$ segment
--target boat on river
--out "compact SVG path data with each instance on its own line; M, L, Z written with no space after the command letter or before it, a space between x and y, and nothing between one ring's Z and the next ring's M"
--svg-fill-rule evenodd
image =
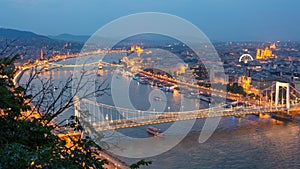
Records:
M160 130L159 129L152 126L150 126L147 128L147 132L155 136L161 136Z

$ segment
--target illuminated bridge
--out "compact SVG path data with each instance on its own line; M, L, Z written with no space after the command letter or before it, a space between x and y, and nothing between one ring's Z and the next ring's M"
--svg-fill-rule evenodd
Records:
M52 63L48 63L43 65L44 69L47 70L51 68L70 68L83 67L81 68L92 66L96 66L94 67L98 66L98 68L107 67L121 67L124 65L110 63L106 62L103 62L101 59L99 62L95 62L84 64L66 64Z
M87 109L82 110L78 110L78 106L75 110L75 115L78 116L86 122L89 122L97 131L114 130L122 128L127 128L146 125L164 123L173 122L183 120L192 120L200 118L208 118L224 116L241 116L249 114L270 113L285 113L287 110L285 105L274 107L269 105L257 106L256 105L250 106L238 107L232 108L216 107L198 110L189 111L181 112L162 112L148 111L132 110L106 105L100 103L96 103L100 111L94 110L92 104L96 104L91 101L86 100L82 100L84 107L92 107L91 110ZM291 110L300 110L300 105L298 104L293 106ZM89 115L83 115L82 112L89 112Z
M75 116L79 117L82 120L83 124L87 124L98 132L109 130L114 130L124 128L129 128L139 126L172 122L186 120L193 120L203 118L208 118L230 116L244 116L250 114L258 114L262 113L267 114L272 113L277 114L281 114L289 116L291 112L300 112L300 108L299 99L300 93L292 87L291 87L286 83L277 82L263 91L262 92L268 101L262 99L260 104L248 105L244 104L243 106L232 107L230 104L226 105L225 104L209 108L197 110L174 112L167 112L145 111L128 109L109 105L100 103L86 99L79 100L78 98L74 100L75 104ZM275 98L271 96L276 96Z

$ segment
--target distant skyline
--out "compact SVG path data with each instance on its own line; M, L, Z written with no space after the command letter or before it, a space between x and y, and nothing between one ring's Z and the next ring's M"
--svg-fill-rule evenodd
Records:
M154 0L125 0L89 0L85 1L75 0L1 0L0 5L0 27L31 31L38 34L45 35L56 35L65 33L77 35L90 35L106 24L120 17L135 13L146 12L160 12L172 14L183 18L194 24L200 29L212 40L230 41L257 40L267 41L284 40L300 40L300 12L299 8L300 4L300 0L253 0L249 1L237 0Z

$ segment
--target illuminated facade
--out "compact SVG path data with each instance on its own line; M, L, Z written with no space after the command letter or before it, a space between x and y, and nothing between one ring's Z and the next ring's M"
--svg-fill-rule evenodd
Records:
M250 87L251 83L251 77L246 75L246 73L245 73L239 78L238 82L239 86L242 86L245 92L249 94L250 93L251 93Z
M268 46L264 49L258 48L256 54L256 59L267 59L273 57L274 57L274 55L272 51L272 49L276 49L276 44L271 44L273 45Z
M137 45L135 46L131 46L131 47L130 51L133 52L137 52L137 53L140 58L140 55L143 51L144 50L140 47L142 46Z

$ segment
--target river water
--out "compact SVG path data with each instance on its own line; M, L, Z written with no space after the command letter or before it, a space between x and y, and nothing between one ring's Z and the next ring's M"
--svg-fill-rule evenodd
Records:
M222 117L222 118L216 130L210 138L205 142L200 144L198 141L199 135L206 119L200 119L196 120L194 125L188 135L178 144L173 148L161 154L145 159L152 161L151 165L144 168L186 168L190 169L205 168L283 168L287 169L292 168L300 168L300 131L299 124L290 122L284 122L272 119L267 115L259 117L253 115L249 115L244 117ZM131 102L136 109L148 110L150 106L149 96L153 90L158 90L148 85L143 85L139 84L131 78L128 78L130 85L129 89ZM165 107L165 111L175 111L180 109L181 95L179 94L166 93L158 96L162 99L156 102L166 102ZM119 132L131 137L142 138L153 137L146 132L147 126L125 129L118 129ZM71 68L66 69L54 70L45 72L45 77L54 77L57 83L62 83L72 72ZM114 105L113 99L108 94L96 99L99 102ZM191 105L202 108L208 107L207 103L194 99L190 99ZM168 129L173 123L166 123L164 124L158 124L153 126L160 128L162 132ZM97 76L97 78L106 78L109 82L111 77L111 71L101 71L102 76ZM135 162L140 159L118 157L122 160L130 164ZM28 76L25 72L24 77ZM68 115L73 114L70 111ZM159 91L157 94L161 94Z
M146 159L154 163L148 168L187 168L191 169L206 168L295 168L295 169L300 167L300 152L299 154L300 136L299 129L297 124L273 120L269 118L259 118L255 116L248 116L245 118L223 117L217 129L212 136L205 143L199 144L198 141L199 135L205 119L198 119L192 130L182 142L169 151L157 156ZM137 161L132 159L123 159L130 163Z

